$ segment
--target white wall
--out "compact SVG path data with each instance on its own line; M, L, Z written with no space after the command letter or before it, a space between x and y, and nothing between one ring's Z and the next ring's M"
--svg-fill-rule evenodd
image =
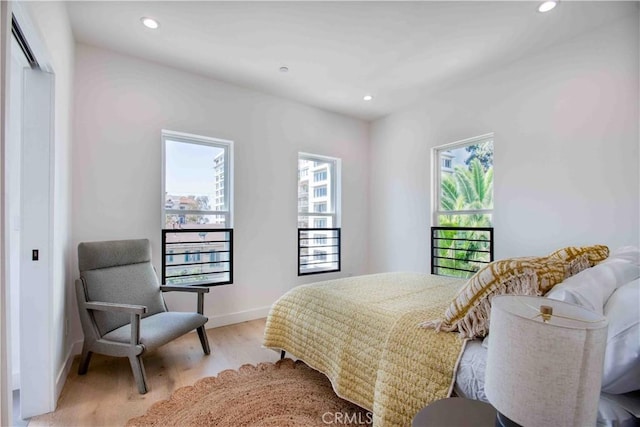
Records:
M75 97L75 121L73 151L73 246L82 241L137 238L148 238L152 241L154 264L160 269L161 191L161 129L165 129L233 140L235 146L234 285L213 287L205 300L205 314L211 317L207 327L265 316L270 305L287 290L300 283L367 272L368 230L368 125L364 122L192 74L98 48L80 44L76 46ZM343 196L343 272L303 279L297 278L297 155L299 151L342 158ZM169 309L195 310L194 295L166 294Z
M371 172L370 264L372 272L405 270L430 271L429 229L431 225L431 147L495 131L495 209L494 216L496 257L541 255L563 246L602 243L613 247L639 243L639 132L638 128L639 60L638 30L639 18L636 14L522 60L494 73L427 97L425 101L372 123Z
M66 378L73 342L66 330L67 316L77 317L72 289L72 279L70 259L73 252L70 245L71 239L71 216L70 212L71 194L70 172L72 121L74 108L73 102L74 42L64 2L26 2L22 3L40 34L40 39L44 45L55 74L55 100L54 113L55 117L53 197L54 201L53 222L53 249L52 260L53 266L52 301L53 359L54 381L56 381L56 396L59 394Z

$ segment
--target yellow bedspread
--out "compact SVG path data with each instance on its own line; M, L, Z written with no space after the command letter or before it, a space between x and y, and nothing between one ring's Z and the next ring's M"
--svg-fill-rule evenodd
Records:
M386 273L334 280L296 287L279 299L272 307L266 323L264 347L283 349L326 375L330 379L337 394L373 412L374 426L408 426L413 416L428 403L449 396L455 379L455 371L465 343L456 333L434 331L418 327L419 322L439 318L465 281L459 279L415 273Z

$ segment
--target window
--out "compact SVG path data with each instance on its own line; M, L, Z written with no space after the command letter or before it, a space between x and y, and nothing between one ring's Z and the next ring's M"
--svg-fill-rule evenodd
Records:
M313 228L326 228L327 226L327 219L325 218L314 218L313 224L314 224Z
M204 255L202 259L203 263L208 263L209 268L214 269L220 269L220 267L225 265L229 262L228 251L224 251L218 252L212 252L208 254L208 257Z
M319 187L315 187L314 190L314 197L318 198L327 196L327 187L325 186L321 186Z
M493 133L445 145L434 149L434 194L431 261L433 274L441 274L459 277L469 277L481 267L492 260L493 244L492 214L493 210L493 159L494 147Z
M319 171L314 173L314 182L325 181L326 181L327 177L327 171L325 170L321 171Z
M327 236L326 234L314 233L314 243L317 245L326 245L327 243Z
M439 226L468 227L490 227L492 223L493 199L493 133L434 148L436 171L434 194L434 225Z
M163 151L163 229L206 228L230 228L232 224L232 183L230 179L232 167L232 142L224 140L169 131L162 131Z
M298 160L298 224L299 230L298 244L299 250L298 275L340 271L340 238L339 217L340 163L339 159L300 153ZM327 229L321 231L315 229Z
M183 284L213 286L233 283L233 142L224 140L163 130L161 135L163 147L162 180L162 248L163 252L162 283L169 285ZM208 264L215 256L220 262L214 265Z
M199 252L192 253L191 251L187 250L185 254L185 263L194 262L199 262L201 259L201 253Z

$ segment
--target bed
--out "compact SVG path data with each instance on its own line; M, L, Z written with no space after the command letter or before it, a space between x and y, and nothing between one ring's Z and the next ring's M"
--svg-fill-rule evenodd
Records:
M373 412L374 425L406 425L420 408L432 401L449 396L453 387L455 370L466 343L456 333L438 333L431 329L418 328L418 324L426 319L435 319L443 312L465 281L460 279L414 273L387 273L347 278L300 286L290 291L273 306L267 320L264 342L265 347L286 351L328 376L339 396Z
M279 299L271 309L265 329L264 346L278 351L283 350L324 374L329 378L337 395L373 412L374 426L400 426L409 425L413 416L423 407L434 401L455 394L473 399L486 400L483 389L486 348L482 346L482 341L464 339L458 332L446 332L417 326L426 321L439 319L465 285L467 280L416 273L383 273L328 281L296 287ZM599 415L599 425L633 425L634 420L629 412L602 400ZM634 273L640 276L640 268L636 259Z

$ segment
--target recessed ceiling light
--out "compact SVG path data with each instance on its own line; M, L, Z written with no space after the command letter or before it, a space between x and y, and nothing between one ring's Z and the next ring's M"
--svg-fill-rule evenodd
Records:
M555 8L556 7L558 2L553 0L549 1L546 1L541 4L538 9L540 13L541 12L547 12Z
M364 101L371 101L373 98L373 96L371 95L365 95L363 98Z
M155 20L151 18L146 17L142 17L141 20L142 24L146 27L152 29L156 29L159 27L159 23Z
M289 71L289 68L286 66L281 66L279 69L280 72L285 73Z

